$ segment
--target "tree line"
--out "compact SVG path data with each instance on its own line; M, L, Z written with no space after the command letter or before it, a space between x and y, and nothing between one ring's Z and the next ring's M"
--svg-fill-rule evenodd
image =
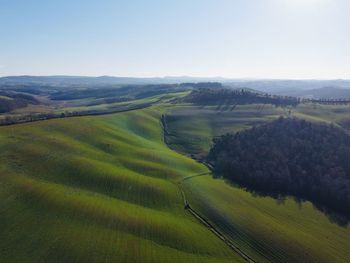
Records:
M237 89L233 90L224 88L201 88L199 89L194 89L189 95L184 98L184 101L196 104L205 105L232 104L242 105L247 104L271 104L277 106L296 106L302 101L298 98L289 96L281 96L255 92L251 90L243 89Z

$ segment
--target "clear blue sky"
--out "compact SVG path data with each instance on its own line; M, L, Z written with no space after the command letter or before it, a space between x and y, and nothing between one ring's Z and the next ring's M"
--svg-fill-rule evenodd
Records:
M219 76L235 78L350 78L350 0L345 0L0 0L0 76L11 75L55 75L59 74L80 75L149 76L178 76L182 75L199 76Z

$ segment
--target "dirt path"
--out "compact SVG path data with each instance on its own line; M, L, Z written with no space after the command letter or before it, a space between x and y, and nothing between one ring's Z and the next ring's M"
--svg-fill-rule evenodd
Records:
M192 179L192 178L200 176L208 175L211 173L201 173L203 174L199 174L186 177L181 180L178 184L179 189L183 198L184 208L185 209L191 214L201 223L217 236L219 238L229 246L232 250L238 254L246 261L250 263L257 263L257 262L244 252L222 233L212 224L206 219L203 217L196 211L192 208L186 197L185 193L183 189L182 183L186 180Z

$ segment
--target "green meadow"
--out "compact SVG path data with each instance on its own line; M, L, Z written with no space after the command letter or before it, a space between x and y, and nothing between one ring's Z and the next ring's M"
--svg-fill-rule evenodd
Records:
M195 210L212 223L236 245L258 262L350 262L350 227L342 227L333 222L324 214L318 210L309 202L298 203L291 198L281 201L268 197L256 196L234 185L227 183L221 179L215 179L211 176L207 175L188 178L182 182L188 201ZM230 132L236 132L282 116L293 116L310 120L331 123L347 129L347 122L350 111L350 106L311 105L313 104L300 105L296 108L279 108L269 105L244 105L231 107L207 106L199 106L183 104L169 110L166 116L168 133L167 140L171 148L190 156L197 158L201 158L207 154L214 137Z
M269 197L259 197L227 183L220 179L214 179L208 175L196 177L183 181L184 190L190 203L199 213L210 221L246 253L259 262L349 262L350 256L350 227L345 228L331 222L323 213L318 210L308 201L300 204L289 198L281 202Z
M169 133L167 137L167 142L171 148L179 152L198 158L205 156L208 152L212 143L213 138L228 133L234 133L277 118L280 116L302 118L311 121L331 123L350 131L350 105L328 105L310 104L301 104L296 107L281 108L270 105L257 104L239 105L206 105L178 104L167 111L166 118L167 128Z
M160 119L162 108L154 108L94 117L90 116L60 119L2 127L0 129L0 251L0 262L242 262L239 256L235 254L219 239L184 210L181 194L176 183L183 177L207 171L205 167L186 157L171 150L164 144Z
M221 106L209 106L201 107L188 104L173 103L174 95L170 95L139 102L138 106L150 102L149 107L106 115L64 118L0 127L0 262L245 262L233 250L184 209L179 182L192 208L209 221L246 254L259 262L349 262L350 228L341 227L331 221L308 202L300 204L289 198L282 203L268 197L257 197L220 179L213 179L211 175L195 176L208 173L208 168L189 157L201 158L208 152L213 138L225 133L238 131L276 118L281 115L296 116L316 121L332 122L347 129L349 108L345 106L302 105L289 110L267 105ZM161 118L164 113L167 133L165 145ZM187 93L180 93L176 96L183 96Z
M171 148L179 152L197 157L204 157L208 152L213 138L229 132L234 132L251 127L258 124L275 119L282 115L288 115L290 110L275 107L271 105L250 104L250 105L203 106L199 106L188 104L179 104L167 111L166 117L166 121L169 134L167 137L167 142Z

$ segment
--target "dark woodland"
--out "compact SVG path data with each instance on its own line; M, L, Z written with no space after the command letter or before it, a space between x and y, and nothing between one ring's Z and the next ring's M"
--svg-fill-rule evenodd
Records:
M257 92L253 90L245 89L239 89L211 88L202 88L198 89L194 89L184 100L191 103L203 105L231 104L241 105L248 104L271 104L277 106L296 106L300 103L300 99L295 97L273 95Z
M292 195L298 198L312 201L320 209L334 215L333 218L343 224L347 224L350 217L350 163L348 159L350 155L350 137L341 129L331 125L318 124L296 119L280 117L278 120L234 134L230 134L214 139L214 144L208 156L208 160L214 167L216 173L231 181L256 192L274 196L283 195Z

